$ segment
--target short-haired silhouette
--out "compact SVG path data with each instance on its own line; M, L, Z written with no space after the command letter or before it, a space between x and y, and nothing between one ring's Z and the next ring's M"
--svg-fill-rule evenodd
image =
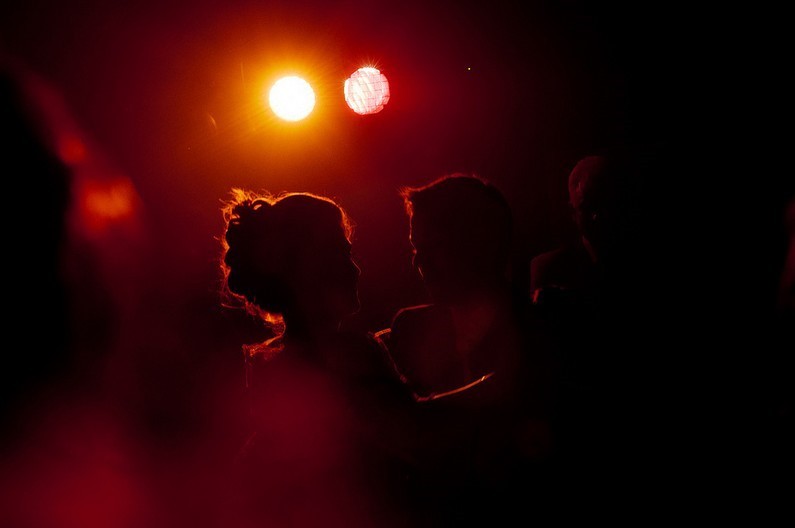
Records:
M310 193L258 194L234 189L232 199L224 208L226 227L222 241L223 253L222 267L225 293L268 324L275 334L263 343L244 347L253 432L240 452L240 497L231 513L242 516L245 522L306 525L343 523L350 525L385 525L388 516L378 509L394 499L387 490L395 467L383 428L390 427L397 380L387 366L382 349L371 336L341 330L342 320L359 309L357 286L360 270L351 257L351 225L345 212L334 200Z
M604 155L592 155L582 158L570 172L568 179L569 204L579 238L572 243L538 255L531 260L530 285L532 292L551 286L567 290L589 288L599 279L599 274L606 272L625 272L630 266L632 252L636 250L641 237L646 236L641 219L641 209L644 205L643 192L643 176L629 155L612 153Z
M435 302L455 302L469 297L473 292L498 289L505 285L512 239L512 217L510 209L502 194L493 184L473 175L454 174L418 188L406 188L402 192L411 223L410 239L414 250L414 264L422 275L424 284Z
M413 261L429 294L431 303L402 309L394 316L390 329L378 335L389 343L391 358L420 399L452 391L491 376L502 363L516 360L508 357L516 351L516 339L508 277L508 270L512 223L510 209L500 191L486 180L474 175L455 173L441 178L422 187L403 189L402 194L410 220L410 239L414 254ZM495 339L507 340L495 349L491 345Z
M593 495L596 483L590 478L610 468L625 478L640 478L657 471L674 451L672 442L664 456L646 456L649 452L660 449L686 399L680 377L686 369L676 368L675 356L668 343L675 343L673 330L680 331L671 318L676 316L663 308L672 306L673 295L659 295L666 281L668 248L657 239L655 202L644 197L651 179L660 174L653 153L618 151L581 158L568 176L570 206L577 229L578 240L533 258L530 268L532 295L536 312L543 321L558 371L554 421L560 474L575 475L565 485Z
M524 475L526 484L539 477L519 470L545 448L546 430L542 415L532 415L528 387L537 388L536 379L525 377L528 355L524 314L514 302L510 277L510 259L512 248L512 215L506 199L495 185L474 174L454 173L417 188L404 189L402 193L410 221L410 240L414 250L414 265L423 278L431 303L399 309L388 328L376 334L385 344L395 368L415 395L419 424L416 457L419 462L414 486L419 502L431 508L430 521L444 525L455 518L483 519L508 507L518 489L508 484L517 473Z

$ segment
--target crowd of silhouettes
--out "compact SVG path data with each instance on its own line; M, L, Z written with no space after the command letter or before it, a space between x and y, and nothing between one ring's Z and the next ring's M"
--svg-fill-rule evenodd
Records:
M792 341L795 274L795 198L775 212L782 237L769 304L733 309L716 306L691 275L721 262L691 263L675 244L683 235L664 219L667 205L657 192L667 166L647 152L609 151L575 159L568 176L568 200L576 238L536 255L523 267L514 266L514 215L502 191L488 179L473 173L452 173L394 194L405 205L414 266L427 292L427 302L398 309L385 328L351 331L342 322L359 311L359 268L352 255L352 222L340 201L309 192L258 192L234 188L221 211L225 223L221 241L222 306L238 306L262 322L269 335L263 342L242 343L241 368L246 410L241 423L228 419L234 452L216 453L203 472L174 464L177 481L156 482L169 473L147 449L168 434L123 441L124 431L137 428L158 410L129 402L140 387L132 374L108 376L108 370L135 369L134 335L120 334L123 299L91 307L84 297L91 287L65 271L78 252L118 255L94 260L110 268L130 256L100 237L79 245L88 228L71 220L82 180L27 114L19 79L4 70L0 90L13 161L39 179L38 220L24 218L13 244L31 261L21 277L28 288L19 310L33 313L41 299L47 299L51 327L33 350L4 372L2 405L3 459L13 462L2 476L3 518L20 525L75 526L70 514L87 526L183 526L188 518L198 525L233 527L438 527L477 523L500 525L623 513L641 509L646 519L662 507L673 515L699 503L703 486L744 497L745 476L769 493L768 470L783 478L792 467ZM200 520L192 497L171 498L166 489L201 475L211 483L198 485L209 516ZM90 327L118 337L87 346L74 322L88 319L113 328ZM97 513L79 483L110 504ZM713 336L722 324L745 325ZM747 347L747 355L732 355L736 345ZM73 466L88 474L75 480ZM707 321L709 311L725 320ZM106 269L110 281L124 282Z
M413 264L426 289L428 303L398 309L388 327L353 336L340 331L341 320L357 310L357 268L351 257L350 230L343 207L327 198L300 192L273 196L236 191L227 208L223 267L228 292L275 326L274 337L265 343L245 346L254 420L241 465L252 480L244 480L265 520L283 513L282 523L306 522L304 504L312 503L311 513L346 524L445 526L469 522L500 522L518 516L524 520L584 507L617 508L617 498L659 508L661 483L678 478L678 489L668 498L682 505L721 454L737 444L717 417L740 410L726 400L711 415L709 407L722 398L723 382L709 380L708 360L681 342L692 328L692 306L676 311L679 299L669 290L686 278L671 267L663 230L652 194L664 169L649 152L611 151L581 158L568 175L569 205L578 236L562 247L535 255L525 270L512 267L513 214L500 189L477 174L454 173L400 193L408 218ZM786 311L791 272L791 264L782 265L781 313ZM791 401L777 392L777 412L791 415ZM681 479L690 470L694 481ZM690 334L696 343L705 336Z

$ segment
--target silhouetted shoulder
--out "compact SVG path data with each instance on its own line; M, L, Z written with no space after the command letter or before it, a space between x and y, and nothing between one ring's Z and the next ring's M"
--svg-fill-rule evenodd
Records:
M591 283L595 271L593 263L583 245L579 243L564 246L539 254L532 259L530 265L530 290L534 291L543 288L553 287L565 289L574 289L581 288Z
M366 333L340 332L340 334L329 340L323 348L325 365L327 369L341 379L349 383L362 384L382 383L385 379L391 377L391 373L387 368L387 364L383 347L373 335Z
M394 345L390 347L391 352L398 348L395 345L408 344L418 340L425 341L440 330L450 325L450 318L449 311L441 307L431 304L427 304L403 308L397 312L392 321L389 341Z
M398 344L405 340L406 336L415 333L421 328L427 328L428 322L435 310L433 304L425 304L402 308L396 312L391 321L390 326L375 333L374 337L387 353L396 367L406 358L400 357L403 352ZM404 372L400 371L401 377L404 377Z
M440 309L432 304L425 304L401 308L396 312L391 321L390 326L375 333L374 337L388 352L394 360L394 354L401 351L395 349L395 343L403 341L408 336L426 332L428 328L443 317Z
M391 329L394 331L399 328L404 328L416 324L420 324L429 318L434 316L434 313L440 310L432 304L419 305L402 308L396 313L392 320Z
M449 311L443 307L431 304L407 307L399 310L393 318L390 328L377 334L386 348L394 368L415 394L424 394L450 388L451 382L447 378L455 361L455 346L453 329Z

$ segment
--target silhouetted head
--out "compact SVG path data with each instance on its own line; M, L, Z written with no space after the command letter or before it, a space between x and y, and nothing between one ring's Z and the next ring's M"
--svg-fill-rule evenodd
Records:
M569 198L578 230L588 246L595 260L603 262L618 255L623 255L637 245L639 237L643 234L640 212L643 205L640 193L642 176L638 166L628 156L618 155L587 156L579 161L569 175L568 184Z
M277 196L259 195L234 189L233 198L224 209L226 225L223 241L224 254L222 267L227 292L243 302L250 310L272 323L283 317L289 331L312 331L338 325L344 317L359 309L357 285L360 270L351 258L350 223L343 209L330 199L308 193L290 193Z
M490 289L505 283L508 267L512 233L512 219L510 209L504 197L496 187L477 176L455 173L418 188L407 188L402 191L411 226L410 237L414 250L414 264L420 273L429 292L435 301L449 302L465 297L475 290Z

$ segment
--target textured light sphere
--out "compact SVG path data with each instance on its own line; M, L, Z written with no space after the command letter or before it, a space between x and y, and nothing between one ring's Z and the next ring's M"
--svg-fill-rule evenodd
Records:
M378 113L382 110L389 100L390 96L390 88L386 77L377 69L373 67L363 67L354 72L344 83L344 93L346 102L351 109L358 114L363 115Z
M281 118L288 121L297 121L303 119L309 115L313 109L315 104L315 93L309 84L302 78L295 76L289 76L280 79L273 85L269 93L269 103L271 108L276 115Z

